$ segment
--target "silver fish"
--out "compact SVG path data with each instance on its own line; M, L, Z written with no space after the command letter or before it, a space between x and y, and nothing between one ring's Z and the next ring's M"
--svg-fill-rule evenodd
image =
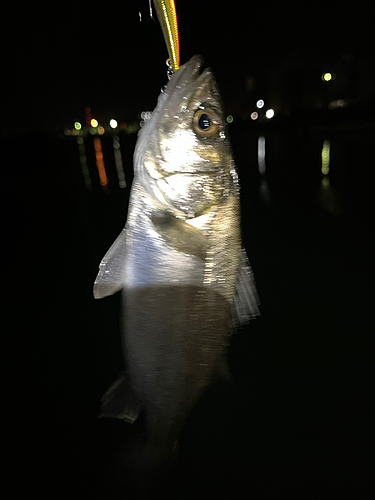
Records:
M150 119L140 131L134 154L134 175L129 204L128 218L125 227L102 260L94 288L94 298L101 298L122 290L124 314L123 346L127 372L107 391L102 400L102 416L117 417L133 423L143 406L146 411L148 444L166 455L174 448L186 418L203 391L216 378L228 374L225 350L228 335L239 325L259 314L257 294L252 271L241 245L238 177L234 166L221 99L215 79L209 68L200 73L202 62L200 56L195 56L175 73L160 96Z

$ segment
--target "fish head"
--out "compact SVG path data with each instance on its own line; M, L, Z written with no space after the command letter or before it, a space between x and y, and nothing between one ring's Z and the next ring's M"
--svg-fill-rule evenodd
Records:
M156 203L177 216L187 218L196 217L204 213L214 204L218 203L230 188L231 179L232 157L223 110L222 100L212 71L208 68L201 73L202 61L201 56L194 56L175 73L159 97L157 105L150 119L141 130L135 152L135 174Z

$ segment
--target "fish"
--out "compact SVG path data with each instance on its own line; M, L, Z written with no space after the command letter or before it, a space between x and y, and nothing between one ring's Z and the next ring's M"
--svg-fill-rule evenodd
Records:
M134 177L130 194L127 220L124 228L102 260L94 285L94 297L99 299L121 291L123 325L122 346L126 370L102 397L101 416L119 418L132 424L144 409L146 417L147 448L166 460L174 456L185 421L199 399L213 382L230 376L226 356L229 336L240 326L259 315L259 301L254 276L241 240L239 181L230 144L221 96L212 69L202 70L203 60L201 56L194 56L175 72L161 93L151 117L140 130L134 153Z

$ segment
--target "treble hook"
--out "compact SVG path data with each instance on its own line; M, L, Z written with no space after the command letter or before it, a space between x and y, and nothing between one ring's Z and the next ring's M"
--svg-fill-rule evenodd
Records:
M153 16L152 4L151 0L149 0L149 16L151 17L144 22L148 22L151 18L151 20L155 21L155 20ZM140 10L139 13L139 21L142 22L142 14Z

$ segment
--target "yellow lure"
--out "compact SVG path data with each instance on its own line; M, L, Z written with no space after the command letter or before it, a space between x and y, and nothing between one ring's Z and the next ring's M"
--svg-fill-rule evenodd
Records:
M180 65L179 46L179 41L177 19L176 10L174 0L155 0L153 1L158 18L161 25L169 56L169 58L173 71L177 71Z

